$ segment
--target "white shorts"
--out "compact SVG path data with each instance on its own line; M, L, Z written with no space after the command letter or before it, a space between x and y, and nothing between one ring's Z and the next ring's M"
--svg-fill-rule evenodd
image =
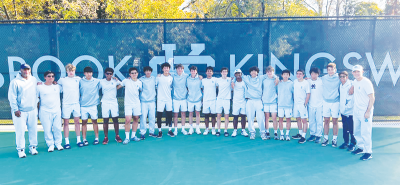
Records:
M87 120L89 118L89 114L91 119L98 119L98 112L97 105L93 106L87 107L81 107L81 119L83 120Z
M141 105L139 104L135 104L137 105L125 105L124 109L125 113L125 116L140 116L141 114Z
M276 113L277 111L277 104L276 103L274 104L263 104L264 106L264 112Z
M323 104L323 117L331 118L329 117L335 118L339 118L339 113L340 103L338 102L333 103L329 103L324 101Z
M185 100L173 100L173 112L175 113L179 113L179 109L182 112L186 112L187 110L187 101Z
M62 105L62 118L65 119L70 119L71 113L73 114L73 117L79 117L81 116L80 112L80 107L79 103L75 103L75 104Z
M237 115L241 114L242 115L246 115L246 102L244 101L242 102L233 102L232 105L233 103L232 108L232 115Z
M278 108L278 117L281 118L285 118L283 117L288 118L292 118L292 114L293 110L292 108Z
M199 101L194 103L188 102L187 101L188 107L188 112L193 112L195 110L199 112L200 110L201 112L202 103L203 102Z
M102 118L109 118L110 116L110 111L111 113L111 117L118 117L119 115L119 110L118 103L116 102L102 102L101 106L102 110Z
M203 101L203 113L206 114L210 114L208 113L215 114L216 114L216 104L215 106L216 100L211 100L209 101Z
M166 101L157 101L157 112L164 112L164 107L166 110L167 111L172 111L172 100L168 100Z
M229 114L230 112L230 99L217 99L216 104L216 113L218 114L222 114L222 111L224 111L224 114Z
M308 117L308 112L307 107L302 104L297 104L299 105L294 105L293 113L293 117L298 118L307 119Z

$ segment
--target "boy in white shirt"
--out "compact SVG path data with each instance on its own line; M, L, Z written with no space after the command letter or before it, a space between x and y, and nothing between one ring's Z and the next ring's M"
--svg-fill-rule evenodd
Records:
M216 82L216 78L212 77L213 73L213 67L209 66L206 69L206 73L207 77L202 79L201 82L203 90L203 113L205 117L205 122L206 128L203 134L204 135L208 135L209 131L209 117L213 118L212 119L212 135L216 135L215 127L216 119L216 88L217 84Z
M217 78L216 83L218 87L218 94L216 104L217 122L218 126L218 130L216 134L216 136L220 136L220 131L221 121L222 111L224 111L225 122L225 126L224 135L226 137L230 136L227 130L229 122L230 103L231 97L231 90L232 92L231 85L231 78L227 77L228 72L228 68L224 67L222 68L221 69L221 73L222 77L221 78Z
M290 141L290 136L289 136L291 125L291 118L293 114L293 90L294 92L293 82L289 79L290 75L290 71L286 69L282 71L282 80L278 85L278 114L279 120L280 136L280 140L283 141L283 140ZM284 138L283 125L283 118L286 118L286 135Z
M353 119L353 108L354 104L353 99L353 95L349 95L348 93L352 86L352 81L348 79L348 73L345 71L343 71L339 73L339 77L341 82L340 87L340 111L342 120L343 128L343 136L344 142L340 147L339 145L339 149L346 149L349 151L354 151L355 146L356 144L356 140L353 133L353 126L354 128ZM351 139L351 141L349 141L349 140L349 135Z
M310 90L311 92L308 109L309 117L310 136L307 140L307 142L310 142L315 141L315 143L320 143L321 137L322 137L323 127L323 85L322 80L318 77L321 71L317 68L311 68L310 72L311 78L307 80L309 82L310 86Z
M196 111L196 132L197 134L201 134L200 127L199 129L200 119L200 113L202 105L202 94L201 87L202 85L200 76L197 73L197 67L193 65L193 66L190 67L190 71L191 75L185 80L187 80L186 84L187 84L188 93L187 100L188 104L189 120L190 127L189 131L189 135L193 134L193 125L192 127L193 119L193 112Z
M245 129L246 127L246 101L245 96L247 89L246 84L243 82L242 77L242 72L240 69L236 69L234 74L235 74L236 81L234 83L232 80L232 88L234 91L232 103L232 114L234 118L233 120L234 130L231 136L236 138L237 134L238 118L241 117L241 135L248 137L248 135Z
M308 116L307 107L310 96L310 86L308 82L304 78L304 71L300 69L295 73L297 78L294 82L294 103L293 116L296 117L298 127L299 131L299 134L291 137L294 139L301 139L297 142L301 144L306 142L305 136L306 136L308 124L307 121Z
M174 135L176 136L178 133L178 120L179 110L181 113L181 127L182 125L181 131L183 135L187 135L188 134L186 130L185 131L185 126L187 107L187 86L186 82L188 77L188 74L184 73L184 67L182 64L178 64L175 68L176 68L176 72L171 75L173 78L173 84L172 82L173 90L173 101L174 123Z
M171 137L175 137L175 135L172 131L172 98L171 94L172 88L173 78L170 74L170 67L171 67L169 63L164 63L161 65L162 71L163 69L163 74L156 78L157 92L157 124L159 129L159 133L157 137L160 138L162 137L161 124L161 120L164 109L165 107L166 113L166 125L170 127L169 128L168 135Z
M266 69L266 77L263 81L263 94L262 98L263 104L263 108L265 115L265 123L266 135L267 139L270 139L269 126L269 121L270 115L271 115L273 123L274 133L274 139L277 140L279 139L277 133L278 126L277 119L276 120L278 110L277 99L278 98L277 91L277 84L275 83L277 76L275 76L275 71L273 67L269 65Z

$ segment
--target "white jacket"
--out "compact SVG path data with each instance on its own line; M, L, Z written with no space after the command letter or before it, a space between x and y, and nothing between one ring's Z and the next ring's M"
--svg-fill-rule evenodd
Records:
M9 86L8 97L10 104L11 109L13 113L17 111L26 112L31 111L37 108L38 99L37 92L37 79L34 77L30 75L27 79L22 78L22 77L19 73L16 78L11 81Z
M352 86L352 82L351 80L347 80L345 84L340 83L340 113L343 115L348 116L353 115L353 105L354 107L353 95L350 95L348 94L349 90Z

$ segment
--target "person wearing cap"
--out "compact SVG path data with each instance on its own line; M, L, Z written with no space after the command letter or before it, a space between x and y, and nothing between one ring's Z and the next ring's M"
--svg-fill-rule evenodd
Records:
M46 143L48 147L48 152L53 152L55 147L59 150L59 151L65 149L61 146L62 142L62 131L61 108L60 97L61 91L61 87L57 84L53 84L55 77L55 73L51 71L47 71L44 73L45 83L41 85L38 85L37 89L39 100L39 118L43 127L45 139Z
M36 148L38 144L37 137L37 122L38 118L37 105L38 101L37 96L37 79L31 75L31 67L27 64L22 64L20 67L20 73L17 74L16 78L11 81L9 86L8 95L8 99L10 103L11 110L13 123L15 128L17 151L20 158L26 158L25 149L25 129L27 126L29 137L29 152L33 155L39 154Z
M359 65L355 65L352 69L352 73L355 79L353 82L354 90L354 103L353 112L354 132L354 136L357 142L357 149L352 152L352 154L364 154L359 160L367 160L372 159L372 122L374 105L375 99L373 86L370 80L363 76L363 67Z
M354 107L353 99L353 95L349 95L348 93L350 89L352 86L352 81L348 79L348 73L345 71L341 71L339 75L341 81L340 88L340 111L342 120L343 128L343 136L344 142L340 147L339 145L339 149L346 149L349 151L354 151L354 149L356 145L356 141L354 137L353 130L354 125L353 122L353 105ZM348 140L350 136L351 140Z
M82 124L82 130L83 142L84 146L88 146L90 144L87 140L87 125L89 114L92 121L95 136L94 140L93 145L99 144L99 131L97 122L98 116L98 111L97 107L99 103L99 98L100 80L93 77L93 69L89 66L84 68L84 75L85 77L80 80L79 84L80 100L80 104Z
M233 96L232 103L232 114L234 118L233 119L234 130L231 136L236 138L237 134L238 121L239 115L241 118L241 135L248 137L248 134L245 129L246 127L246 101L245 96L247 89L246 85L245 84L242 79L242 71L239 69L235 69L234 73L236 80L237 81L232 81Z
M189 122L190 128L188 133L190 136L194 132L192 124L193 122L193 112L196 111L196 132L198 135L201 134L200 127L199 129L200 119L200 113L202 106L202 102L201 102L203 94L202 95L201 88L202 84L201 81L202 77L198 75L197 71L197 67L193 65L193 66L190 67L190 76L188 77L186 82L188 91L187 102L188 102Z
M277 85L274 81L278 78L276 77L274 68L271 66L267 66L266 71L267 76L263 81L263 93L262 98L263 104L263 108L265 115L265 123L266 135L267 139L270 139L269 126L269 122L270 114L273 122L274 135L274 139L277 140L279 139L277 134L278 124L276 117L277 117L277 89Z
M71 147L69 141L69 120L72 113L73 116L76 136L77 138L77 145L82 148L83 144L80 137L80 124L79 124L81 113L80 115L79 92L79 83L81 78L75 75L76 66L69 64L66 66L67 76L68 77L60 78L57 83L62 87L63 94L62 105L62 117L64 120L64 132L65 142L64 149L70 149Z

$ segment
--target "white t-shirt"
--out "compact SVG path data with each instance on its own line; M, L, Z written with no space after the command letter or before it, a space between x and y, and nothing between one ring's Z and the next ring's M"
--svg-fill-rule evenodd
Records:
M170 101L172 100L172 96L171 95L173 78L171 75L167 76L166 76L162 74L161 76L156 78L157 92L157 101Z
M79 89L80 89L79 83L81 79L81 78L76 76L71 78L70 77L66 77L59 79L58 84L62 87L63 97L62 103L65 105L69 105L77 103L79 104L80 93Z
M231 83L231 78L227 77L226 79L221 78L217 78L216 81L218 88L218 95L217 99L226 100L231 99L231 90L232 92Z
M301 82L300 83L297 79L295 80L294 81L294 103L295 105L304 104L308 93L310 93L310 87L309 83L305 79Z
M368 109L369 99L368 95L374 93L374 89L372 84L370 80L365 77L362 77L364 78L360 81L359 82L356 78L353 82L354 90L354 109L353 107L354 112L360 111L364 112Z
M121 84L121 85L125 87L124 105L130 105L139 104L138 106L140 106L140 100L139 95L140 95L140 91L142 91L142 82L139 80L138 79L135 81L131 79L124 79Z
M213 77L210 79L204 78L202 79L203 97L203 101L211 101L216 99L216 88L217 84L216 81L217 79Z
M310 86L310 91L311 93L309 101L309 107L321 107L323 104L323 83L321 79L320 78L316 78L318 79L314 81L311 79L309 79L307 80Z
M114 79L112 79L109 81L106 79L102 79L100 82L100 87L102 90L102 97L101 102L105 103L106 102L108 103L117 102L117 97L116 99L117 93L117 86L121 84L121 82Z
M244 82L242 81L243 82L238 82L236 81L235 83L233 97L233 103L243 103L244 105L245 101L245 98L246 86Z
M53 85L55 84L49 85L42 84L37 86L38 95L40 103L40 110L43 110L47 112L55 113L61 109L60 96L61 91L61 87L58 85Z

